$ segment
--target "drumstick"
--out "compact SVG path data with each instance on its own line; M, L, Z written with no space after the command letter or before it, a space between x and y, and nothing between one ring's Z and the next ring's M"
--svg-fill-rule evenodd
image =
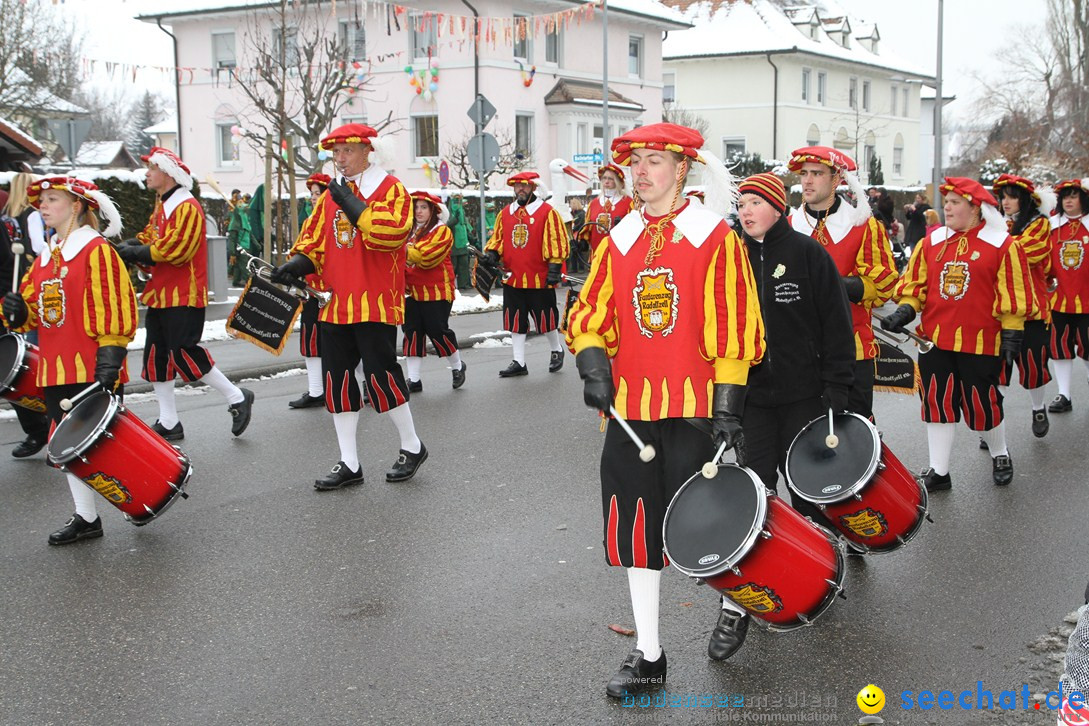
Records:
M640 460L646 463L654 459L656 452L652 445L645 444L629 425L621 416L614 406L610 405L610 413L635 445L640 449L639 456Z
M19 293L19 288L20 277L19 274L20 266L19 261L25 250L24 246L18 242L13 242L10 247L14 258L14 264L12 286L12 291Z
M829 433L825 440L826 446L831 449L837 448L839 441L838 436L835 435L833 425L833 411L830 406L828 413Z
M710 479L714 478L717 474L719 469L718 464L724 455L728 445L724 442L720 446L711 461L705 463L701 469L701 473L705 478Z
M71 398L65 398L60 401L60 408L64 411L70 411L76 403L92 393L105 390L99 383L94 382Z

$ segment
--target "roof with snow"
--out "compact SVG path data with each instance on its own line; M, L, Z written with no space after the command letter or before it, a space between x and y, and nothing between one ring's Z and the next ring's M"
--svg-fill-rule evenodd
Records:
M0 146L16 150L35 157L40 157L43 152L43 146L35 139L13 122L0 116Z
M590 105L601 107L603 95L602 84L568 79L560 79L546 95L544 101L545 105L551 105L569 103ZM609 107L643 111L644 107L639 103L616 92L610 88L609 93Z
M921 80L932 80L933 73L919 65L871 46L881 37L875 24L849 17L833 0L820 0L815 4L782 7L768 0L666 0L683 12L694 25L691 29L670 33L663 43L664 60L706 57L722 57L771 53L803 53L887 70Z
M163 121L143 129L144 133L151 135L174 134L178 134L178 124L177 117L173 116Z
M89 111L80 106L55 95L43 87L33 83L32 79L21 69L17 67L11 67L7 75L7 80L9 87L26 87L25 97L18 100L18 107L25 111L50 112L56 112L79 115L89 115Z
M136 169L141 165L125 147L124 142L120 140L107 141L85 142L81 145L73 161L75 165L82 167L104 167Z

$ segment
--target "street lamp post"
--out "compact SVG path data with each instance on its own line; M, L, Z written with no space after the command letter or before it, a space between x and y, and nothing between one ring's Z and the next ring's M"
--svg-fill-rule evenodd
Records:
M936 63L934 119L934 160L932 176L933 194L933 207L938 214L940 219L944 220L943 207L940 203L940 187L942 180L942 107L943 103L942 88L943 22L943 10L944 0L938 0L937 50Z

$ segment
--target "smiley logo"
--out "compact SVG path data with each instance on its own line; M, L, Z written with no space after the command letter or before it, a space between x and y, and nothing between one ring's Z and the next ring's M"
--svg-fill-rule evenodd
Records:
M874 684L869 684L860 690L856 697L857 705L863 713L870 714L876 714L880 712L885 704L885 696L882 690Z

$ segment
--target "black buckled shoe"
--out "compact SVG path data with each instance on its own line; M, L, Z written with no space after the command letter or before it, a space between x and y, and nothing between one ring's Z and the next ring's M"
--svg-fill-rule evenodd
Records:
M184 439L184 429L179 420L172 429L167 429L157 420L151 426L152 430L167 441L178 441Z
M719 662L728 659L740 649L745 640L749 624L749 618L744 614L728 609L722 609L717 623L711 634L708 649L708 657Z
M452 387L454 390L458 389L464 385L466 378L467 365L463 360L459 370L452 370Z
M48 541L50 545L64 545L73 543L81 539L99 538L103 536L101 518L97 517L93 522L88 522L77 514L73 514L63 528L49 535Z
M949 474L943 475L937 475L933 468L929 468L920 475L919 480L924 486L927 492L933 492L947 490L951 489L951 478Z
M1008 454L993 457L993 470L992 474L995 485L1001 486L1005 486L1011 483L1014 473L1012 459Z
M1060 394L1048 405L1047 410L1052 413L1060 413L1072 411L1072 401L1064 395Z
M562 369L564 364L564 353L561 349L560 351L552 351L550 355L549 373L556 372Z
M422 380L418 381L414 381L410 379L407 381L409 393L419 393L423 391Z
M340 460L332 469L329 475L321 479L315 480L314 488L319 491L329 491L364 483L361 466L359 471L354 472L348 468L344 462Z
M613 698L621 698L627 695L633 695L652 688L664 685L668 663L663 649L657 661L650 662L645 659L642 650L634 649L624 660L619 670L608 682L606 688L607 695Z
M24 458L32 456L38 453L47 443L46 439L31 435L21 442L13 448L11 455L16 458Z
M983 437L981 436L979 439L979 449L982 450L988 450L989 448L987 443Z
M415 474L420 466L428 457L428 452L425 446L421 444L421 452L414 454L401 449L399 452L398 460L386 475L386 482L402 482L410 480Z
M321 406L324 406L325 402L324 396L311 396L308 391L298 398L289 402L289 407L293 409L302 409Z
M231 431L234 436L240 436L245 430L250 423L252 411L252 407L255 397L254 393L250 390L245 388L240 388L244 396L243 401L238 403L229 405L228 410L233 419Z
M504 369L500 371L499 376L504 378L522 376L528 375L528 368L526 365L517 363L517 361L512 360L510 364Z
M1046 436L1049 431L1049 420L1046 409L1041 409L1032 411L1032 422L1031 429L1034 436L1038 438L1042 438Z

